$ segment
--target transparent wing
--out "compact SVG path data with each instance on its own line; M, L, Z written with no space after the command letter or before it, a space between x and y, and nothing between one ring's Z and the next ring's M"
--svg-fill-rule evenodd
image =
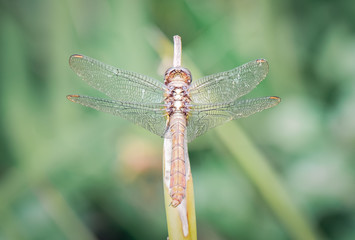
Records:
M162 83L152 78L139 74L119 69L105 64L101 62L86 56L75 54L70 57L69 62L70 66L77 74L79 76L92 87L102 92L108 96L116 100L126 102L153 103L159 103L163 102L164 97L163 95L165 87Z
M204 77L192 83L190 90L190 94L192 102L204 104L211 103L231 102L240 97L248 93L260 83L266 76L268 72L268 64L266 60L260 59L248 63L228 71L219 73Z
M67 98L71 101L89 107L93 108L97 110L113 114L119 116L136 124L148 130L153 133L163 137L166 130L166 120L164 106L163 104L154 104L132 103L110 100L103 99L85 96L73 95L68 95Z
M203 134L210 129L234 119L246 117L255 113L263 110L277 105L281 100L279 97L261 97L263 98L258 98L241 100L237 100L233 102L228 103L216 104L205 104L195 105L191 107L191 111L188 119L187 128L187 137L189 142L199 136Z

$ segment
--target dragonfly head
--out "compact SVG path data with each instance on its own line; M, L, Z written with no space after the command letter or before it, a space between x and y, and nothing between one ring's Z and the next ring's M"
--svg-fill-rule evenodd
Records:
M180 67L172 67L167 70L165 74L165 82L164 80L165 85L168 85L170 82L175 81L180 81L184 82L189 85L190 85L192 81L192 77L190 72L188 69Z

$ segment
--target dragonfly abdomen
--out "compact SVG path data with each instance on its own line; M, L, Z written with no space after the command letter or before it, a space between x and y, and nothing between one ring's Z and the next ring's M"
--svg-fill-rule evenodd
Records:
M171 159L170 180L170 195L172 199L171 206L176 207L181 203L185 196L186 182L185 154L186 149L185 149L184 145L186 129L186 115L182 113L176 113L171 116L170 121L170 129L172 141L172 155Z

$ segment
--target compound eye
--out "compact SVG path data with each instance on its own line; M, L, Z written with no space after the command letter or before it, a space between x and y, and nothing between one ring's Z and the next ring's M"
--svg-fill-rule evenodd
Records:
M172 67L170 67L170 68L166 70L165 75L166 78L174 68Z
M192 81L192 76L190 71L186 68L182 68L182 71L186 74L188 78L188 82L191 83Z
M164 79L164 83L167 85L171 80L169 78L172 71L174 71L174 68L169 68L165 73Z

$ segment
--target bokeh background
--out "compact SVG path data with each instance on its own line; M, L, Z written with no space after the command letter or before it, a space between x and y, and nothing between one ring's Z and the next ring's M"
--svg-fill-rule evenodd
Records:
M249 173L245 171L216 134L219 129L228 130L237 124L265 159L296 208L316 235L321 238L342 240L355 239L355 52L355 3L351 1L300 1L234 1L228 0L216 1L163 1L159 0L109 1L89 0L47 1L1 0L0 6L0 239L102 239L166 239L167 235L163 198L162 175L162 139L122 119L71 103L64 97L68 94L103 95L87 86L69 67L68 59L71 54L81 53L115 66L161 79L165 69L171 62L171 41L173 35L180 34L183 42L183 65L191 70L194 78L230 69L257 58L267 58L271 67L266 79L249 96L280 96L283 100L277 107L225 125L202 136L189 145L192 172L194 179L198 235L200 239L292 239L293 235L265 200ZM273 187L269 186L268 195L273 196ZM261 169L256 167L252 170L256 176ZM235 142L246 140L234 135Z

